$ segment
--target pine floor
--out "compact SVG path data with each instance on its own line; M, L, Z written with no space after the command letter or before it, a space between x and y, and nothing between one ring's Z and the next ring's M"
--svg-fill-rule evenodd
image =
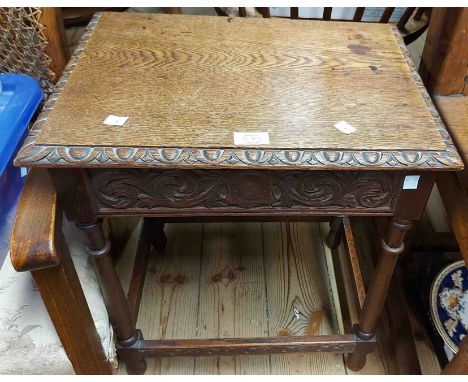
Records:
M324 223L211 223L207 224L170 224L166 225L168 245L164 253L154 253L150 261L137 325L148 339L238 337L330 334L339 332L340 320L336 313L336 290L330 258L331 254L323 239L329 226ZM346 368L343 355L326 353L262 356L212 357L189 358L183 357L148 359L147 374L354 374ZM395 374L396 367L386 342L388 338L384 319L379 330L380 341L376 352L368 356L366 367L357 374ZM429 356L428 365L423 372L433 374L439 370ZM126 250L133 251L138 233L136 229ZM125 366L121 363L117 373L126 374ZM123 269L129 265L121 264L117 267ZM123 280L125 286L129 280Z

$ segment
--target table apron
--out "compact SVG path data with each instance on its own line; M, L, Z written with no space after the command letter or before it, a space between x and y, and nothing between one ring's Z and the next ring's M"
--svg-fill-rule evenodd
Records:
M285 216L295 219L317 216L392 215L401 186L402 177L400 172L356 171L237 170L167 170L145 169L88 169L85 173L87 178L88 190L97 216L126 216L130 215L164 217L198 217L221 216L229 217L250 216L266 217Z

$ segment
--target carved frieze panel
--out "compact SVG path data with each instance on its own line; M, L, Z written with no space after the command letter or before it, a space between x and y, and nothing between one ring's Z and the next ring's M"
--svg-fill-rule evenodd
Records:
M99 209L124 210L128 209L157 211L186 209L195 210L224 210L228 209L245 211L289 209L323 209L332 211L339 210L372 210L391 211L392 203L397 192L399 179L398 174L390 172L336 171L264 171L248 170L244 171L234 170L167 170L139 169L105 170L95 169L89 171L92 191Z

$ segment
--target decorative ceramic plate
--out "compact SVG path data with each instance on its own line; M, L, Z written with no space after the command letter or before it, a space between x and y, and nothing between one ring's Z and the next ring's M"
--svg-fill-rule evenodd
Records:
M463 260L448 265L441 270L433 283L431 290L431 314L437 330L447 345L453 352L457 353L459 344L467 333L468 327L468 271Z

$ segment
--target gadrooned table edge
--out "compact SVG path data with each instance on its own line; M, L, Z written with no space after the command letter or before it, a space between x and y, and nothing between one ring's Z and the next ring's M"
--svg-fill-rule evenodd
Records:
M463 163L410 57L402 37L396 27L392 27L395 38L410 69L414 80L432 116L446 147L446 151L413 151L407 150L395 151L303 149L297 150L258 148L225 148L209 149L205 148L149 147L64 146L35 144L42 128L59 97L80 56L91 36L102 14L97 12L88 25L62 76L30 131L14 161L16 166L33 167L92 167L101 168L124 167L129 168L146 167L169 168L235 168L244 169L267 168L272 169L351 170L463 170Z

